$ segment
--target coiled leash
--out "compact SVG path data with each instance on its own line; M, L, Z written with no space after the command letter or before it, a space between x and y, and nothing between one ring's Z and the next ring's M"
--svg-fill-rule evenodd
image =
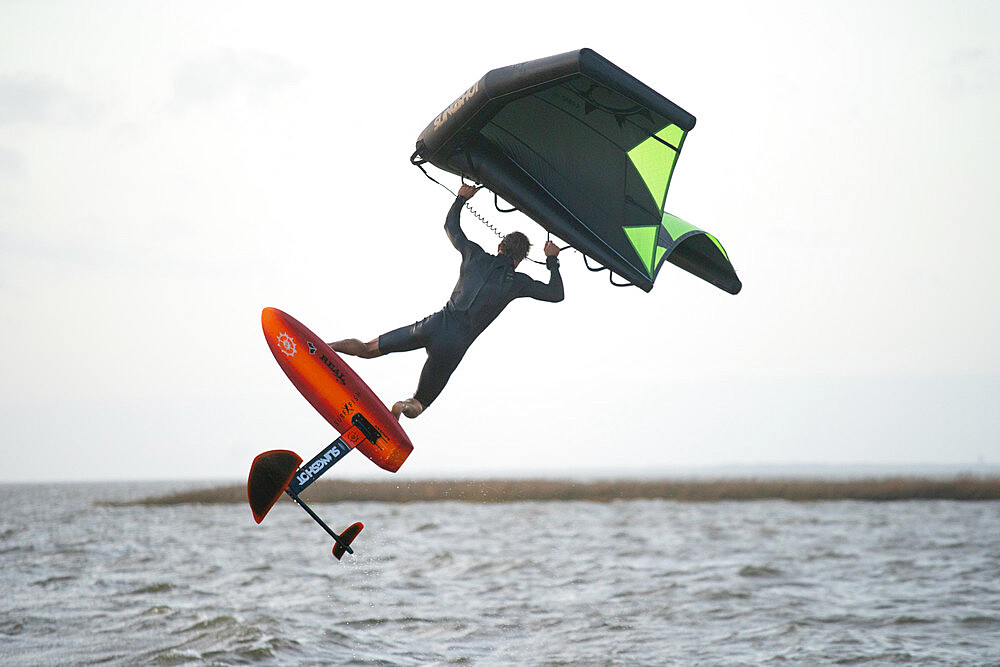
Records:
M423 166L428 161L419 155L422 147L418 146L417 150L410 156L410 162L421 170L426 177L456 197L457 193L433 177ZM473 216L502 240L506 236L485 217L472 207L468 199L465 203L465 208L471 212ZM581 252L585 267L592 272L600 272L605 270L609 271L609 282L616 287L634 286L632 282L618 283L613 280L614 275L610 268L601 266L595 267L590 266L587 256ZM494 202L496 210L501 213L509 213L517 211L516 206L505 210L499 206L499 196L494 192ZM536 260L530 257L525 258L532 262L541 265L546 265L546 262ZM569 245L559 248L560 252L567 249L576 249ZM551 233L546 230L547 241L551 241ZM460 176L462 184L466 184L464 175ZM481 185L476 183L472 185Z

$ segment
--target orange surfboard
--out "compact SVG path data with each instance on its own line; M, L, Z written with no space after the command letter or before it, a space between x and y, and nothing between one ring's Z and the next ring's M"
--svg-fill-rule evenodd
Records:
M391 472L396 472L412 451L413 445L397 420L368 386L324 341L293 317L275 308L265 308L262 313L262 326L269 347L279 365L293 384L308 401L343 437L349 443L380 467Z

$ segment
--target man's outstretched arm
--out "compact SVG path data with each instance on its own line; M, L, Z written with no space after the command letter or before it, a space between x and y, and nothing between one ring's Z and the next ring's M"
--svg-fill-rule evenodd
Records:
M459 189L457 197L447 215L444 227L449 239L454 247L465 257L474 245L466 236L460 225L460 215L465 202L475 195L479 188L463 184Z
M550 272L550 278L548 284L532 280L525 295L538 300L553 302L563 301L564 295L563 284L559 270L559 262L558 257L559 247L549 239L544 246L544 253L546 257L546 265Z

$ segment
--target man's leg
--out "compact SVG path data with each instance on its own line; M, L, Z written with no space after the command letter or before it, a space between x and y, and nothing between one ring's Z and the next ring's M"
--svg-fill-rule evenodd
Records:
M367 359L377 357L382 355L379 346L379 341L377 338L365 343L358 339L347 339L335 342L329 343L330 347L336 352Z
M441 336L444 312L440 311L419 322L383 334L377 339L364 343L357 339L347 339L329 344L335 351L364 358L371 358L397 352L414 350L428 345L428 337L436 334L444 339L436 345L434 354L428 348L428 359L422 371L417 391L413 397L396 402L390 411L398 420L401 414L414 419L437 397L467 349L468 343L457 342L448 336Z
M393 405L392 412L398 419L401 413L409 418L415 418L434 401L441 392L464 355L468 345L451 345L435 346L433 354L428 348L428 358L421 372L417 390L412 398L405 399L397 402Z

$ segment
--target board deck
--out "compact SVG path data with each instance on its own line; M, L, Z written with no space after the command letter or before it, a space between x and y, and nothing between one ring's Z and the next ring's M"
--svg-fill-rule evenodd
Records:
M265 308L262 312L262 326L269 347L279 365L293 384L307 400L332 426L378 466L391 472L396 472L412 451L413 445L395 417L360 377L322 339L293 317L275 308Z

